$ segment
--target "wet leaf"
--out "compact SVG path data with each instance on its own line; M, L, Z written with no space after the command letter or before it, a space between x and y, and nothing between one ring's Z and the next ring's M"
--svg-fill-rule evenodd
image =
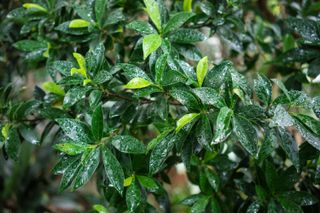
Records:
M142 34L143 35L155 34L157 32L152 26L152 25L144 21L134 21L125 26L129 29L135 30L136 31Z
M101 146L101 150L104 167L106 175L108 178L112 187L114 187L121 195L123 191L124 175L122 168L119 162L109 149L105 146Z
M132 79L123 87L126 89L139 89L147 87L153 84L149 81L145 79L137 77L136 77Z
M208 58L207 56L203 58L198 62L196 73L197 73L197 76L199 87L203 86L202 85L208 70Z
M95 0L95 14L97 23L101 26L105 12L107 0Z
M104 129L103 122L103 115L102 106L100 105L95 108L95 109L92 116L91 127L93 135L95 138L95 139L99 141L102 138L103 134L103 127Z
M166 25L163 33L165 34L169 32L171 32L179 28L192 17L194 16L194 14L189 12L179 12L174 15L170 19Z
M71 141L69 142L56 144L52 147L59 151L71 156L76 155L78 155L86 151L90 147L86 144L80 143L73 142L75 141Z
M146 176L142 176L138 175L139 176L136 176L140 184L147 189L152 192L155 192L159 190L159 186L158 185L154 179Z
M161 46L162 40L161 36L157 34L150 34L143 37L143 49L144 59L148 58L147 57Z
M176 126L177 126L176 128L176 132L178 132L187 124L200 115L199 113L191 113L187 114L183 116L177 121Z
M220 190L220 177L212 170L208 168L205 169L205 174L207 178L209 183L213 189L214 189L216 193L217 192Z
M127 206L130 212L134 212L138 207L141 204L142 200L142 196L140 188L138 185L139 184L135 181L133 181L133 182L129 187L127 190L126 195L126 200Z
M207 87L202 87L200 88L196 88L192 90L197 96L201 101L203 104L207 105L211 105L217 108L221 108L225 106L226 106L226 104L222 96L215 90L211 88Z
M190 29L178 29L167 37L173 42L184 44L188 44L205 40L206 38L206 36L200 32L196 30Z
M210 151L212 151L210 144L213 138L212 128L211 127L210 122L207 116L201 116L201 117L198 124L197 123L195 135L198 142L200 144L205 148Z
M204 212L207 205L208 205L209 201L209 197L205 196L201 198L194 203L190 211L192 213L197 213Z
M216 122L215 131L213 142L213 144L219 143L224 141L230 134L231 130L230 129L230 125L233 114L233 111L227 107L222 107L219 112Z
M256 94L261 101L266 105L268 105L271 103L272 93L272 85L269 79L263 75L259 74L257 79L254 82L254 86Z
M135 154L142 154L146 152L146 148L144 144L135 138L131 136L127 135L118 135L113 137L112 136L111 142L113 146L121 152Z
M200 106L197 100L193 94L187 91L182 89L176 89L178 88L169 91L171 96L189 109L194 110L196 110L200 108Z
M146 7L146 11L148 14L150 18L158 30L160 33L162 29L161 24L161 20L160 11L158 3L154 0L144 0L144 3Z

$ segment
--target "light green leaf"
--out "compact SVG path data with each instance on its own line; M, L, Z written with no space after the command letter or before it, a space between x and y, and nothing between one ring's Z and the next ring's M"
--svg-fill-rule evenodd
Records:
M90 26L90 22L87 21L83 19L75 19L71 21L70 20L69 27L70 28L84 28Z
M46 82L42 84L43 89L48 92L62 96L66 95L65 94L64 90L61 86L56 84L57 83L51 82Z
M176 132L179 132L186 124L190 122L194 119L200 115L200 113L189 113L191 114L187 114L181 117L177 122Z
M183 10L187 12L191 12L192 10L192 0L184 0L183 3Z
M151 35L144 36L143 41L143 49L144 59L146 59L150 54L156 50L161 46L162 40L161 36L157 34L149 34Z
M206 55L205 57L201 59L198 63L196 72L197 74L197 76L199 87L201 87L203 83L205 77L208 71L208 58Z
M146 11L154 24L155 24L156 28L161 32L162 28L161 27L161 20L160 11L158 3L154 0L144 0L144 3L146 7Z
M48 12L48 10L40 5L39 4L31 3L27 3L23 4L23 7L27 9L33 9L38 10L44 12Z
M80 154L86 151L89 147L87 144L72 142L74 141L69 141L71 142L55 144L53 147L57 150L71 156Z
M109 210L103 206L99 204L95 204L97 205L93 205L93 208L99 213L109 213Z
M125 179L123 185L125 186L123 187L127 187L130 186L133 180L134 180L134 176L131 176Z
M72 68L71 71L71 75L73 75L77 73L81 75L86 78L87 78L86 67L86 62L84 57L80 54L75 52L74 54L73 52L73 55L76 60L78 64L79 68Z
M145 79L138 77L132 79L123 87L126 89L138 89L147 87L153 84L149 81Z

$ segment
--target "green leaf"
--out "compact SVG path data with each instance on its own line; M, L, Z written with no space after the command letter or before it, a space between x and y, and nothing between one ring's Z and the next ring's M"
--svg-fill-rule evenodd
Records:
M75 141L69 141L71 142L63 143L56 144L52 147L59 151L71 156L80 154L86 151L89 147L87 144L79 143L73 142Z
M196 14L194 14L189 12L178 12L171 18L170 19L166 25L163 33L165 34L169 32L173 32L175 30L179 28L192 17Z
M190 211L190 213L197 213L204 212L209 202L209 197L207 196L205 196L201 198L194 203Z
M208 168L205 168L205 174L207 178L209 183L216 193L217 192L220 190L220 177L212 170Z
M199 87L203 86L202 85L208 70L208 58L206 55L205 57L201 59L198 63L196 72L197 74L197 76Z
M83 99L85 96L88 90L88 88L82 87L74 87L67 91L67 93L65 95L63 102L63 104L65 108L69 108L79 101Z
M158 30L160 33L162 29L161 26L161 20L160 11L158 3L154 0L144 0L144 3L146 7L146 11L154 24Z
M246 212L247 213L255 213L259 212L259 211L261 207L260 203L257 201L255 201L251 203Z
M233 130L238 139L241 144L251 155L255 155L257 151L257 143L258 139L257 138L257 134L255 129L251 122L245 118L241 116L235 116L233 119Z
M269 156L274 150L276 146L277 140L276 134L274 129L268 129L265 134L265 137L259 150L258 154L258 158L260 162L261 162Z
M105 12L106 8L106 4L107 0L95 0L95 14L97 23L101 26Z
M129 29L135 30L136 31L143 35L145 35L154 34L158 32L152 27L152 25L144 21L134 21L125 26Z
M50 81L43 83L42 85L43 89L47 91L48 92L62 96L66 95L65 94L64 90L61 86L56 84L57 83L52 82L48 82Z
M307 115L302 114L298 114L293 116L294 118L299 120L301 122L313 132L318 135L320 136L320 121L315 119L316 118L311 117Z
M218 90L220 89L221 85L227 83L226 80L226 76L234 69L233 66L232 62L228 61L224 61L219 64L215 66L211 69L209 70L205 79L203 83L204 86L212 88Z
M151 34L143 37L143 49L144 59L146 59L150 54L156 50L161 46L162 40L161 36L157 34Z
M121 165L119 162L109 149L105 146L101 146L101 150L103 161L104 166L106 175L108 178L112 186L113 186L121 195L123 191L124 175Z
M83 77L87 78L86 67L86 61L85 59L81 54L74 52L73 55L77 62L79 67L79 69L77 68L72 68L71 71L71 75L78 74L82 75Z
M90 22L87 21L83 19L75 19L71 21L70 20L69 27L70 28L85 28L89 26L90 26Z
M273 117L271 123L270 121L270 126L278 126L283 128L292 126L294 125L294 121L292 117L290 115L286 110L285 108L280 105L277 105L273 112Z
M68 137L72 140L76 142L90 143L93 141L92 138L90 131L86 124L77 120L68 118L58 118L56 120L61 128Z
M40 142L39 138L37 134L37 131L30 126L24 125L20 125L18 129L21 136L28 142L32 144L39 144Z
M108 209L103 206L99 204L95 204L94 206L93 204L93 208L99 213L110 213Z
M174 89L169 91L169 92L171 96L189 109L194 110L196 110L200 108L199 102L197 100L194 95L186 90L176 88Z
M80 164L78 160L74 160L76 161L72 161L72 163L70 163L63 173L63 175L61 179L59 187L59 191L61 191L61 192L68 188L71 184L74 178L77 174L78 170L80 166Z
M103 134L103 127L104 129L103 122L103 113L101 105L100 105L95 108L95 109L92 116L91 127L93 135L95 138L95 139L99 141L102 138Z
M100 158L99 160L100 154L99 149L96 148L89 151L90 152L85 152L82 156L78 172L75 178L73 188L74 190L77 189L85 184L90 180L98 166L99 166Z
M291 18L290 18L286 20L286 22L290 29L299 34L306 40L312 42L316 42L314 43L320 42L320 37L319 26L317 22L309 19Z
M123 13L123 8L118 8L113 10L112 10L108 15L104 21L103 26L103 27L107 27L108 26L117 24L122 21L125 21L126 18L124 14Z
M154 174L160 170L168 155L171 151L174 145L174 138L172 134L170 134L163 138L154 148L151 153L149 163L149 172L150 174Z
M295 125L298 130L301 134L302 136L307 142L318 150L320 150L320 135L318 135L313 132L302 122L298 118L294 118L295 122ZM317 131L319 131L318 129Z
M206 38L206 36L200 32L196 30L190 29L178 29L173 33L169 35L169 39L173 42L184 44L188 44L205 40Z
M13 44L14 47L20 50L30 52L30 51L34 51L43 49L47 49L47 42L43 41L27 40L21 40Z
M281 128L278 128L280 136L280 138L279 142L281 146L286 153L289 159L290 159L297 170L298 172L300 169L299 153L297 143L290 133L288 133L285 129Z
M20 138L18 133L16 129L14 128L10 128L8 134L8 136L5 142L5 150L9 157L14 160L18 160L19 153L20 149Z
M136 176L141 185L147 189L152 192L155 192L159 190L159 187L155 180L151 178L150 177L137 175L138 176Z
M127 190L126 195L126 200L127 206L130 212L135 212L135 208L136 210L141 203L142 201L142 194L137 182L135 181L133 181L133 182L129 187Z
M213 144L215 144L223 142L230 134L231 133L230 126L231 119L233 115L233 111L227 107L222 107L220 110L216 121L215 134L213 141Z
M298 107L302 107L308 109L312 109L314 105L312 99L304 92L302 91L293 90L284 92L284 94L282 94L276 98L273 102L273 105L283 104L287 104L290 106Z
M212 149L210 145L211 142L213 137L212 130L209 119L207 116L201 116L200 120L196 127L196 130L195 135L198 142L200 144L205 148L210 151L212 151Z
M200 113L191 113L187 114L183 116L177 121L176 126L176 132L178 132L187 124L200 115Z
M148 152L153 149L154 149L155 146L163 140L161 139L164 139L171 131L172 133L172 129L168 129L170 130L166 130L162 132L155 138L150 141L147 146L147 150Z
M313 195L307 192L299 191L289 191L291 192L286 192L281 194L280 196L292 201L297 204L301 206L308 206L316 204L319 200Z
M145 79L138 77L134 77L136 78L131 79L127 84L123 86L123 88L128 89L139 89L147 87L153 84L153 83Z
M183 10L187 12L191 12L192 10L192 0L183 0Z
M27 9L32 9L40 11L45 12L47 13L48 11L47 9L38 4L32 3L24 3L22 6Z
M102 69L103 70L99 70L97 74L94 76L93 81L97 84L102 84L108 81L110 81L113 77L112 75L108 70Z
M201 101L204 105L211 105L217 108L221 108L225 106L226 106L226 104L222 96L214 89L207 87L203 87L199 88L196 88L192 90Z
M93 75L95 75L105 68L105 62L106 64L105 55L105 47L103 43L101 42L93 48L88 51L85 57L85 63L82 61L83 59L81 55L76 57L78 57L78 59L77 60L80 67L84 69L87 68L89 72L93 73ZM79 63L79 61L81 63L81 67Z
M118 135L113 137L112 136L111 142L113 146L121 152L125 153L138 154L142 154L146 152L146 148L144 144L135 138L129 135Z
M254 86L256 94L261 101L266 105L268 105L271 103L272 93L272 85L270 81L266 76L259 74L257 79L255 80L254 81Z
M279 201L281 205L284 210L284 212L297 213L303 213L303 211L300 206L296 204L292 201L291 202L291 198L289 199L287 199L283 197L278 197L278 201Z
M159 85L162 80L165 70L167 66L167 62L168 56L167 54L164 54L160 56L157 60L155 66L155 73L156 71L155 78L155 82Z
M126 63L122 63L117 65L119 66L119 67L124 70L124 71L126 75L129 79L132 79L137 77L145 79L149 81L151 81L151 79L149 77L142 69L135 65Z

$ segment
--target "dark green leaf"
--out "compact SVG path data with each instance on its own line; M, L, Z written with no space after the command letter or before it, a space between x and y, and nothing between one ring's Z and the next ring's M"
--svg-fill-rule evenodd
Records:
M202 87L200 88L196 88L192 90L197 96L201 101L203 104L207 105L211 105L217 108L221 108L225 106L226 106L226 104L222 96L215 90L211 88L207 87Z
M5 142L5 149L9 157L13 159L13 160L17 160L19 155L18 156L20 149L20 138L18 133L16 129L12 128L10 128L8 134L8 136Z
M185 90L179 89L173 89L175 90L170 90L170 94L171 96L189 109L194 110L196 110L200 108L197 100L193 94Z
M93 141L92 138L90 131L86 124L77 120L73 119L65 118L58 118L56 120L61 128L68 137L76 142L90 143Z
M121 195L123 191L124 175L121 165L119 162L109 149L105 146L101 146L101 150L103 161L104 166L106 175L108 178L110 182L112 187L114 187Z
M277 140L276 134L274 129L268 129L265 134L265 137L260 148L258 153L258 157L259 161L262 161L270 155L274 150L276 146Z
M113 137L112 136L111 142L113 146L121 152L127 153L138 154L142 154L146 152L146 148L144 144L135 138L129 135L118 135Z
M71 162L68 167L67 167L63 173L63 175L60 182L59 189L61 191L63 191L68 188L71 184L74 178L77 174L78 170L80 166L80 164L78 160L74 160L76 161Z
M261 101L266 105L268 105L271 103L272 93L272 85L269 79L263 75L259 74L257 79L254 82L254 86L256 94Z
M88 90L88 88L82 87L74 87L74 88L69 89L65 96L63 101L64 107L68 108L72 106L79 101L83 99L86 94Z
M320 37L319 26L317 22L309 19L291 18L290 18L286 20L286 21L290 29L301 35L305 40L312 42L320 42Z
M95 0L95 14L97 23L101 26L102 20L104 19L102 19L105 13L106 8L106 4L107 0Z
M294 119L295 121L295 125L298 130L306 141L311 145L317 149L320 150L320 136L311 131L302 121L295 117ZM319 131L318 129L317 131Z
M206 36L200 32L196 30L190 29L181 29L177 30L173 33L169 35L169 39L173 42L185 44L188 44L205 40L206 38Z
M212 170L208 168L205 169L205 174L207 178L209 183L213 189L214 189L216 193L217 192L220 190L220 177Z
M242 145L251 155L255 155L257 151L257 134L255 129L251 122L245 118L241 116L235 116L233 119L233 130L237 137L239 141Z
M318 201L317 197L307 192L299 191L289 191L291 192L286 192L280 195L280 196L292 201L297 204L301 206L307 206L316 204Z
M230 123L233 115L233 111L227 107L222 107L219 112L216 122L215 131L215 135L213 141L214 145L215 144L222 142L229 136L231 131L230 128Z
M164 54L160 56L157 60L155 66L155 82L159 84L162 80L164 71L165 71L167 64L167 59L168 55L166 54Z
M213 138L212 128L210 124L210 122L207 116L202 116L199 121L199 122L196 127L196 133L195 131L196 138L199 144L200 144L205 148L210 151L212 151L210 144Z
M127 206L130 212L134 212L137 207L141 204L142 200L142 196L140 188L137 182L135 181L134 180L127 190L126 195L126 200Z
M139 176L136 176L140 184L144 187L152 192L155 192L159 190L159 187L155 180L151 178L146 176L142 176L138 175Z
M192 213L198 213L205 212L205 209L209 202L209 197L205 196L204 196L194 203L190 211Z
M258 213L261 207L262 206L258 203L260 202L254 201L256 202L251 203L246 212L247 213Z
M91 127L93 135L95 138L95 139L99 141L102 138L103 134L103 115L102 106L100 105L96 107L93 113L92 118Z
M181 12L177 13L171 18L170 19L166 25L163 33L165 34L169 32L171 32L179 28L180 27L191 18L195 14L188 12Z
M99 156L100 158L100 153L98 148L96 148L84 153L82 156L78 172L76 177L75 177L73 189L77 189L87 183L93 175L98 166L100 161Z
M14 47L15 47L20 50L25 51L33 51L41 49L47 49L47 43L43 41L26 40L21 40L15 43L14 42Z
M142 34L143 35L153 34L157 32L156 31L152 26L152 25L146 22L142 21L134 21L125 26L129 29L135 30L136 31Z

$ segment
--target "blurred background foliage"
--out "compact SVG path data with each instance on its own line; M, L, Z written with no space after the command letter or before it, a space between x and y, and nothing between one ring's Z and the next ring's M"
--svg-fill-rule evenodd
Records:
M27 142L21 144L20 153L16 162L4 151L0 159L0 211L9 212L62 212L91 211L94 204L105 204L92 181L84 188L75 192L58 192L59 177L53 176L51 170L57 161L55 152L52 148L52 142L57 136L58 129L53 122L38 119L37 115L28 113L34 104L30 98L44 97L44 93L38 85L50 79L58 78L57 72L52 65L55 60L75 61L71 53L76 51L84 54L99 42L104 42L108 64L112 66L119 62L133 61L137 63L143 62L142 58L134 55L141 55L141 49L133 44L139 41L139 37L125 26L135 19L147 20L142 1L130 0L108 0L107 14L97 26L86 29L70 29L65 25L75 18L92 19L80 5L85 1L67 0L36 0L32 2L47 8L47 12L26 9L20 6L29 1L10 0L0 2L0 82L1 86L0 115L1 121L5 121L6 112L19 127L19 138ZM224 59L232 60L239 71L248 77L248 81L252 83L257 73L264 73L267 77L282 80L287 88L304 91L313 96L320 94L320 39L315 35L320 35L320 2L309 0L200 0L193 0L191 6L192 11L197 14L193 19L192 28L200 29L209 39L199 42L194 46L176 46L188 59L190 64L194 64L206 54L213 63L219 63ZM165 186L172 200L172 212L186 212L187 208L178 203L189 194L197 192L197 188L188 181L184 169L174 167L168 174L173 184ZM320 168L311 163L304 176L306 180L300 187L308 188L312 181L307 178L316 178L320 184ZM188 9L188 1L170 0L159 0L171 11ZM242 180L248 174L243 170L243 176L235 178L243 188L253 188ZM306 154L302 158L315 159L318 154L310 155L314 151L304 144ZM233 167L232 163L221 156L222 167ZM237 203L231 204L238 207L238 212L243 212L248 203L239 206ZM305 207L305 212L317 212L318 207ZM314 193L319 199L320 195L319 188L311 187ZM26 39L34 41L31 47L23 44ZM278 87L273 87L273 93L275 97L279 94ZM300 136L296 134L296 140L302 143ZM87 0L87 5L93 4L94 0ZM256 173L262 173L257 167ZM155 134L151 131L149 138ZM317 108L314 112L319 115Z

